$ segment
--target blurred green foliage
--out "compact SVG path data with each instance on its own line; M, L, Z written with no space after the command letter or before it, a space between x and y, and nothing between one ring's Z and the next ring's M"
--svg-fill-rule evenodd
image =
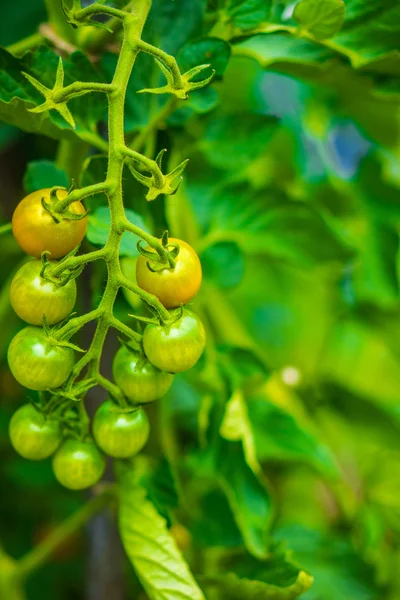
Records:
M171 169L187 157L191 158L178 194L149 205L139 184L126 171L124 197L130 220L160 234L165 228L195 246L203 262L205 283L194 305L206 323L209 343L201 363L190 373L178 377L167 397L158 404L154 437L134 476L152 501L146 501L125 472L120 523L123 542L150 599L163 599L148 581L164 580L159 564L149 569L134 560L146 537L142 525L129 517L140 508L154 535L165 571L174 570L174 550L170 550L154 506L170 525L179 521L190 531L192 543L185 557L209 600L294 599L315 582L303 597L309 600L397 600L400 595L400 450L400 316L399 277L400 7L391 0L300 0L293 13L294 3L276 0L155 0L143 38L177 55L183 70L206 60L217 72L211 87L193 93L188 103L179 105L147 138L146 151L151 154L168 146ZM81 186L102 180L106 169L105 102L99 95L70 102L78 130L73 131L58 114L37 115L27 112L40 98L19 72L24 69L48 85L53 84L59 56L47 41L23 56L13 56L5 49L0 50L0 135L2 159L12 178L15 164L26 170L24 180L4 187L12 196L1 198L4 222L24 191L67 182L78 167L62 160L62 151L34 141L32 133L60 141L86 143L87 160L79 165ZM0 538L8 554L18 558L34 544L39 526L62 521L83 499L58 488L48 463L28 463L14 454L7 439L8 419L27 394L12 379L6 364L6 347L20 325L8 304L8 283L22 256L10 237L2 238L0 325L2 329L0 375L0 486ZM135 94L141 88L162 85L162 77L149 57L140 55L135 67L126 104L126 138L132 143L169 99ZM28 600L82 599L82 549L70 561L48 565L31 579L27 588ZM4 47L32 33L46 17L43 0L4 4L0 29L0 42ZM93 64L80 49L64 59L66 79L109 81L118 58L110 46ZM109 216L105 198L97 197L88 203L91 209L87 246L104 244ZM103 290L104 274L99 265L90 286L81 286L82 305L96 304ZM130 307L124 297L118 298L118 316L129 322ZM128 233L123 255L136 256L135 244ZM132 594L139 589L137 580L131 580ZM25 146L32 145L27 166Z

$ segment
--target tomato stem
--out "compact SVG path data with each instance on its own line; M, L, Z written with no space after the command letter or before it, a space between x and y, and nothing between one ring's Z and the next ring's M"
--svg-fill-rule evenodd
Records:
M68 518L47 537L43 542L28 553L17 563L16 574L17 579L25 579L49 560L57 548L61 545L73 534L82 527L97 513L103 509L113 501L115 497L115 486L106 485L99 494L89 501L80 509Z

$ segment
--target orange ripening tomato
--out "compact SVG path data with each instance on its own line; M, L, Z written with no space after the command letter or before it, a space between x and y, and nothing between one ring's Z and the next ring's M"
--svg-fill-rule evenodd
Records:
M199 290L202 280L202 273L201 264L198 255L190 245L183 241L175 238L169 238L169 244L179 244L180 248L179 254L175 260L176 264L175 269L167 268L154 272L150 271L147 265L149 259L141 255L138 259L136 270L137 283L144 290L155 295L166 308L175 308L188 303L192 300ZM152 250L148 246L146 250ZM157 254L155 256L157 260Z
M62 218L58 224L42 204L42 198L47 204L51 204L50 187L34 192L25 197L17 206L12 217L12 229L15 238L20 247L29 255L40 258L43 251L51 251L51 258L60 258L64 256L80 244L85 235L87 227L87 217L77 220ZM86 213L82 203L78 201L73 203L69 207L70 212L78 215ZM57 200L63 200L68 194L67 190L57 190Z

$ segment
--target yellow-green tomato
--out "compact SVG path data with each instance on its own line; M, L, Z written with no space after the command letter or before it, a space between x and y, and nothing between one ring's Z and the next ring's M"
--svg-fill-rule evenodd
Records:
M33 192L20 201L15 210L12 219L12 231L17 242L24 251L29 255L40 258L43 251L49 251L53 259L63 257L71 251L82 242L86 232L88 221L83 204L79 200L69 205L69 212L82 217L78 220L62 217L57 223L43 205L43 201L47 204L52 204L51 187ZM67 190L61 189L56 192L57 200L64 200L68 194Z
M106 465L105 457L97 447L93 440L87 440L67 439L60 447L54 456L52 461L53 471L60 484L69 489L74 490L80 490L88 488L94 485L100 480L104 473Z
M59 387L63 385L69 376L74 365L74 351L70 348L54 345L43 329L38 327L28 326L20 331L13 339L8 349L8 364L13 375L20 384L32 390L43 391Z
M64 319L70 314L74 307L76 299L76 284L75 280L71 280L65 285L60 287L53 283L41 277L42 263L40 260L32 260L23 265L17 272L12 281L10 291L10 299L12 307L19 317L28 323L35 325L42 325L43 321L43 316L45 316L48 324L52 325L57 323Z
M11 419L9 427L9 433L12 445L17 452L26 459L33 460L41 460L49 457L56 451L62 439L62 436L59 421L44 415L37 410L30 404L26 404L18 409L14 414Z
M122 346L115 356L113 364L113 374L115 381L126 397L131 402L135 404L139 404L151 402L161 397L168 391L172 384L173 380L173 375L157 368L138 353Z
M191 301L200 289L202 278L202 270L200 261L198 256L192 247L182 240L170 237L169 242L171 248L175 245L179 245L180 250L175 262L175 267L162 269L156 268L154 272L148 268L149 259L141 255L137 261L136 276L138 285L144 290L157 296L162 304L167 308L171 308L178 307ZM151 251L150 246L146 250ZM155 253L155 257L159 256Z
M206 340L205 330L202 322L196 314L186 309L184 309L180 318L167 325L162 325L148 324L144 332L143 339L143 345L145 353L152 364L159 369L172 373L176 373L188 370L196 364L200 357L204 349Z
M122 410L111 401L109 399L100 406L95 415L93 423L93 435L98 446L108 455L115 458L128 458L137 454L143 447L147 441L150 429L148 418L143 408L133 408L129 412Z

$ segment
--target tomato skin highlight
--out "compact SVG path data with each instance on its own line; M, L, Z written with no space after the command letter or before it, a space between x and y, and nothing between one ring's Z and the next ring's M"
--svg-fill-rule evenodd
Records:
M89 440L83 441L75 439L67 439L62 444L54 456L52 461L53 471L60 484L69 489L74 490L80 490L88 488L94 485L100 480L104 473L106 465L105 457L97 447L93 440Z
M146 291L155 295L166 308L176 308L191 301L200 289L202 278L202 270L200 260L198 256L192 247L184 241L174 238L169 238L169 244L179 244L180 250L178 257L175 259L176 265L174 269L165 269L155 272L150 271L147 265L148 259L142 255L137 259L136 276L138 285ZM148 246L146 250L152 250Z
M18 454L29 460L40 460L48 458L56 451L62 440L61 430L59 421L50 418L43 415L30 404L26 404L18 409L12 416L9 426L9 434L12 445Z
M188 370L194 366L199 359L204 350L206 339L205 330L202 322L196 314L184 308L181 318L169 325L160 325L148 324L144 332L143 339L143 345L145 353L151 363L159 369L172 373L176 373Z
M13 339L8 349L8 361L11 372L17 381L23 386L35 391L44 391L50 388L57 388L64 384L70 374L74 364L74 352L71 348L52 346L49 341L44 330L38 327L28 326L20 331Z
M141 407L133 409L129 412L121 411L112 401L108 400L100 406L95 415L93 422L93 435L97 444L105 454L114 458L128 458L137 454L143 447L148 440L150 429L149 421L145 411Z
M17 206L12 217L12 231L17 242L26 254L40 258L43 251L50 251L52 259L63 257L80 244L84 237L86 232L88 221L86 216L79 220L63 219L57 224L50 214L42 205L42 197L47 204L51 204L50 194L51 188L46 188L34 192L25 197ZM78 215L86 213L82 203L78 201L71 204L68 210ZM57 190L57 198L62 201L68 194L67 190Z
M139 353L130 350L123 345L116 354L113 363L113 375L116 383L128 400L134 404L138 404L151 402L161 397L168 391L172 384L173 380L173 375L157 368L150 362L146 360L144 364L137 369L137 365L143 360Z
M14 310L19 317L28 323L34 325L42 325L44 314L49 325L54 325L67 317L72 311L74 307L76 299L76 284L75 280L71 280L63 286L59 287L55 284L41 277L42 261L35 259L24 264L17 272L12 281L10 289L10 298L11 304ZM57 264L53 260L51 264Z

